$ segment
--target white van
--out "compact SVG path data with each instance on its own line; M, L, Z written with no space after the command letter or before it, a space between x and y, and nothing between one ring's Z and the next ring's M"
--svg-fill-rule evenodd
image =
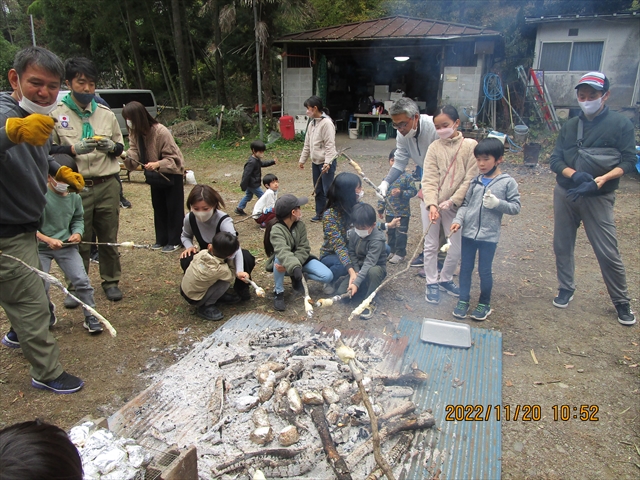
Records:
M108 103L110 108L115 114L119 124L122 134L126 136L128 133L126 122L122 116L122 110L125 105L132 101L137 101L142 104L154 119L157 115L157 106L154 94L151 90L133 89L96 89L96 94ZM67 90L61 90L58 95L58 103L69 91Z

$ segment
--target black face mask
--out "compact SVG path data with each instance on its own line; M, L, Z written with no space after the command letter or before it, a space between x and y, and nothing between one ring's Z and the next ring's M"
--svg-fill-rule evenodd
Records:
M83 93L72 91L72 94L75 99L82 105L88 105L95 98L95 94Z
M492 169L483 175L485 177L491 176L496 170L498 166L497 162Z

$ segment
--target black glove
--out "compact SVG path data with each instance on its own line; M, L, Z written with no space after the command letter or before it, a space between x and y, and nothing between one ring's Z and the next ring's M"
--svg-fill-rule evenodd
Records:
M302 280L303 276L302 268L298 266L293 270L292 275L291 275L293 279L299 282Z
M586 172L582 172L576 171L571 177L571 179L576 186L578 186L584 183L589 182L594 180L594 177L590 174Z
M575 188L567 190L567 198L575 202L579 198L582 196L591 195L598 191L598 185L594 180L589 182L583 183L579 186Z

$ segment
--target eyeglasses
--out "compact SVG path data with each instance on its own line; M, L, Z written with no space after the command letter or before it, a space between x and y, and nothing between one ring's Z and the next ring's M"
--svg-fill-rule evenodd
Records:
M392 127L397 130L404 129L409 123L409 121L405 121L405 122L396 123L392 123Z

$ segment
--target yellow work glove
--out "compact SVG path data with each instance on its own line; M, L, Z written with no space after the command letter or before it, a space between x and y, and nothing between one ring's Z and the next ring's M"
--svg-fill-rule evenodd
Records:
M69 185L69 190L77 193L83 190L85 186L85 182L83 176L80 174L75 172L70 168L66 166L61 166L58 170L55 176L55 180Z
M54 128L54 119L48 116L40 114L32 114L24 118L12 117L7 119L5 126L5 131L9 140L16 144L24 143L25 142L31 145L38 146L44 146Z

